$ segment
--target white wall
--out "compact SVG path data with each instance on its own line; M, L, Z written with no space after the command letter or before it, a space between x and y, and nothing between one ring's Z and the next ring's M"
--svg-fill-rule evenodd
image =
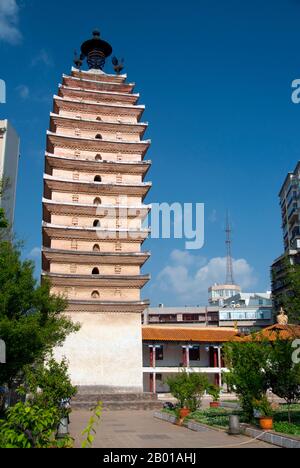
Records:
M82 313L68 313L73 321L81 323L81 331L68 337L63 347L56 350L56 356L59 360L63 355L69 360L69 369L73 384L80 386L96 386L107 392L143 392L142 351L142 335L140 314L134 313Z

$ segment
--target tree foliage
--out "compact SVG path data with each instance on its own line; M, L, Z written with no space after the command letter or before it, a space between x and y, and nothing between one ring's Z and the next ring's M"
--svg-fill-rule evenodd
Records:
M224 374L225 382L235 391L239 397L242 408L247 420L251 420L253 416L253 404L254 400L261 400L265 394L268 388L268 383L266 374L266 370L270 349L269 343L265 342L254 342L243 343L237 342L232 342L225 345L225 356L226 366L231 372Z
M65 299L51 294L49 282L44 281L39 286L34 278L34 267L32 262L26 260L22 262L19 248L7 242L0 242L0 338L6 342L7 356L7 363L0 367L0 385L6 384L10 387L13 387L18 378L22 376L25 366L44 359L54 347L62 345L67 336L71 333L77 331L79 327L63 314L67 304Z

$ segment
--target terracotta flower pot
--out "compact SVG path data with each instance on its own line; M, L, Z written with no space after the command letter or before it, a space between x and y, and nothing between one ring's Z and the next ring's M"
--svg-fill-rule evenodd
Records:
M215 402L210 402L210 408L219 408L220 406L220 402L214 401Z
M259 421L260 421L260 425L261 429L266 430L272 430L273 428L273 417L261 417Z
M189 409L187 408L182 408L180 411L180 418L183 419L187 417L191 413Z

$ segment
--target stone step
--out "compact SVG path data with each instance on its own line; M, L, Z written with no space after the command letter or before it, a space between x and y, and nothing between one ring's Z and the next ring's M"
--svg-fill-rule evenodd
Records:
M110 401L108 402L114 401L118 402L127 401L158 401L157 395L150 393L142 393L138 394L130 393L126 394L120 393L111 394L91 393L82 393L80 390L79 393L73 398L73 402L89 401L96 404L100 401L105 402Z
M111 411L119 411L131 409L132 410L155 410L163 408L163 403L158 401L153 401L149 400L144 401L140 400L135 401L131 400L129 401L123 400L121 401L107 401L103 403L103 410L106 411L110 410ZM85 409L92 410L96 407L91 401L72 401L72 406L71 404L73 410Z

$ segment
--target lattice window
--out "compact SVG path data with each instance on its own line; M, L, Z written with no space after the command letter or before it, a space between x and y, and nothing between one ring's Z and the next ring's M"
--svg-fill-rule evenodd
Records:
M122 267L120 265L116 265L114 269L115 270L115 274L120 275L122 272Z
M78 250L78 241L76 240L72 240L71 243L71 249L74 250Z
M73 203L78 203L79 201L79 195L75 194L73 196L72 194L72 199Z
M115 251L118 252L122 252L122 244L119 242L118 241L115 245Z

